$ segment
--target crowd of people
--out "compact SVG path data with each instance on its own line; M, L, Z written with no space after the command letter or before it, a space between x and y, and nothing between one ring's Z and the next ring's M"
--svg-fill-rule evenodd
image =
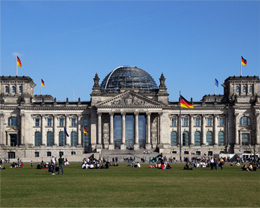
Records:
M94 155L89 156L91 157L85 158L84 157L81 167L83 169L107 169L111 166L118 166L118 157L113 157L112 159L112 163L109 157L105 158L106 157L101 158L101 157L98 159L94 157Z
M185 163L184 170L193 170L192 167L197 168L205 168L207 167L213 170L223 169L225 163L229 162L231 166L242 166L242 171L251 171L255 170L260 167L260 158L256 158L257 165L253 165L253 162L250 162L247 167L246 163L241 163L244 160L240 158L236 158L235 162L231 162L230 158L220 157L221 158L215 157L216 158L210 157L192 157L191 159L188 157L184 157L183 160ZM107 169L111 166L118 166L119 157L105 157L95 158L94 154L89 157L83 159L81 166L82 169ZM54 176L56 172L64 174L63 167L70 164L67 159L63 159L61 155L59 159L53 156L52 157L50 162L42 162L37 165L37 169L46 169L53 174ZM173 163L177 161L174 157L167 157L160 154L156 156L148 158L150 163L149 168L167 169L171 169L170 163ZM141 168L141 162L146 162L146 157L139 158L140 162L135 159L137 158L131 156L128 158L123 158L123 162L128 162L127 166L135 167L137 168ZM11 163L10 168L21 168L25 165L19 157L16 162ZM0 159L0 169L5 169L5 167L2 163L2 159ZM33 160L30 163L31 168L33 168ZM150 153L144 152L145 155ZM5 163L8 161L4 158Z

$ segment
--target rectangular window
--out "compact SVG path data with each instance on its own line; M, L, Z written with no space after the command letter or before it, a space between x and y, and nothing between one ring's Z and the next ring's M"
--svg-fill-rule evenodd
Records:
M212 118L208 118L207 122L207 126L212 126Z
M71 122L71 126L76 126L76 119L72 119Z
M183 126L188 126L188 118L184 118L183 121Z
M62 119L64 118L60 119L60 125L58 126L64 126L64 119Z
M47 152L47 156L51 156L51 152Z
M35 152L35 157L39 157L39 152Z
M52 126L52 119L49 118L47 124L47 126Z
M195 126L200 126L200 118L196 118L195 122Z
M224 126L224 120L225 119L221 118L219 120L219 126Z
M249 134L245 133L243 133L242 136L242 145L249 145Z
M83 122L83 126L88 126L88 119L84 119Z
M176 126L177 124L176 118L173 118L172 121L172 126Z
M39 119L35 119L35 126L40 126L40 120Z

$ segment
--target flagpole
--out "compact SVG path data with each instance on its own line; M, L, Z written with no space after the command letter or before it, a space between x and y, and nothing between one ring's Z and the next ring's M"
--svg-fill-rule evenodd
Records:
M214 78L214 95L216 95L216 78Z
M42 96L42 84L40 84L40 93ZM41 78L40 83L42 79L43 78Z
M18 68L17 59L17 55L16 57L16 76L18 76Z
M180 101L181 95L181 91L179 91L179 100L180 110L179 121L179 125L180 135L179 133L180 137L180 162L182 163L181 148L181 136L182 138L181 129L181 106Z
M240 76L242 76L242 61L240 60ZM240 59L242 59L242 55L241 53L241 58Z

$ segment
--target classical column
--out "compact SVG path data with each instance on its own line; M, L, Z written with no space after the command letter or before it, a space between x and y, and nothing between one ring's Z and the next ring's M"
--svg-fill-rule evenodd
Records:
M213 126L214 124L213 128L214 134L214 146L217 145L218 145L218 139L217 124L217 115L214 115L214 121Z
M161 144L162 137L161 133L162 135L162 113L157 114L159 115L159 135L158 144Z
M6 142L5 137L6 139L4 132L4 114L2 113L0 113L0 141L1 143L0 144L6 145Z
M113 130L114 132L114 128L113 119L114 113L110 113L110 144L113 144L114 142L114 135L113 132L114 134Z
M151 133L151 124L150 126L151 122L150 121L151 117L151 113L149 111L147 114L146 112L147 118L147 144L151 144L151 139L150 141Z
M101 132L102 134L101 127L102 129L101 124L101 119L102 113L98 113L98 144L101 144L101 135L102 137Z
M81 115L79 113L77 116L77 129L78 135L77 133L78 137L77 139L78 141L78 145L81 145L82 143L82 138L81 140L82 136L82 133L83 129L79 127L81 127L81 122L80 124L81 119Z
M193 128L194 130L193 125L193 118L194 120L193 115L190 115L190 145L193 146L194 144L194 133Z
M21 143L19 144L24 145L25 145L25 140L24 142L25 134L25 114L23 113L19 116L21 116L21 123L20 127L21 126L20 133L20 138L21 140L20 139ZM19 135L17 135L18 136L19 138Z
M67 115L69 114L65 115L65 127L67 132L69 136L69 138L66 134L65 137L65 145L69 145L70 147L71 144L70 135L68 127L69 125L69 115Z
M121 150L125 150L126 149L125 138L125 117L126 113L124 112L121 113L122 119L122 139L121 148L120 146Z
M234 123L235 137L235 142L234 140L235 145L239 145L239 141L238 128L237 128L239 124L238 119L238 114L237 112L234 116Z
M41 118L41 130L42 144L43 146L47 146L47 138L45 126L46 126L46 119L45 115L42 115Z
M260 143L260 114L256 114L255 117L256 115L255 120L256 131L255 134L256 144L259 145Z
M54 145L57 145L58 147L58 136L56 135L57 131L57 126L56 128L57 124L57 116L55 115L53 115L53 133Z
M205 121L205 117L206 116L202 115L202 135L201 133L202 137L202 145L206 145L206 133L205 128L206 122Z
M138 119L139 113L137 112L135 112L135 144L138 144L139 142L139 136L138 123Z
M126 115L124 112L120 115L122 115L122 144L125 144L125 115Z

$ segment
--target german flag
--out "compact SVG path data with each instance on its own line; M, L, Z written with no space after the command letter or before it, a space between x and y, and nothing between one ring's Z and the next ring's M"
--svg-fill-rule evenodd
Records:
M43 80L41 78L41 83L42 87L45 87L45 84Z
M84 135L87 135L87 131L85 127L84 130Z
M20 68L22 66L21 62L18 56L17 57L17 64Z
M244 56L241 56L241 64L245 66L247 65L247 60L242 57Z
M194 107L191 103L187 101L184 97L180 95L180 106L184 108L192 108L193 110Z

